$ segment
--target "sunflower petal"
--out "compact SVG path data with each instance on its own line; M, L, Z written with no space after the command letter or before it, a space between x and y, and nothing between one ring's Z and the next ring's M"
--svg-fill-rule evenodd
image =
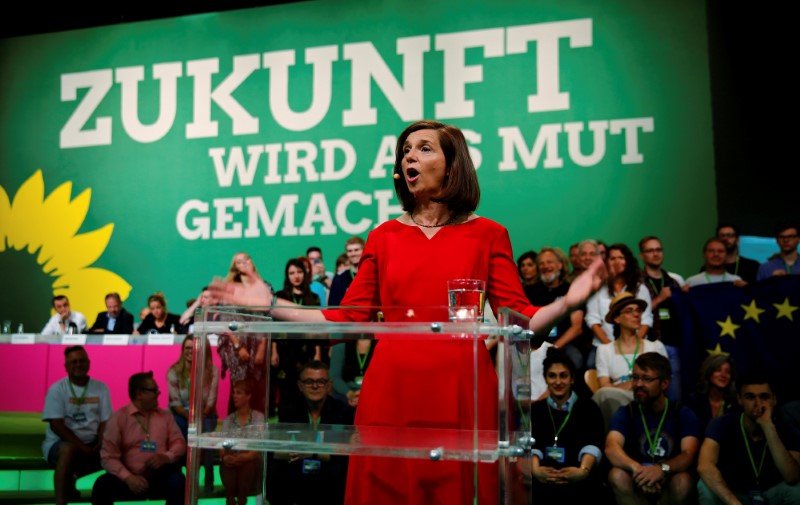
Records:
M38 261L44 266L45 272L58 276L74 270L82 269L94 263L103 253L112 235L114 224L107 224L100 229L77 235L59 244L53 244L49 242L43 247Z
M41 170L37 170L33 175L22 184L13 199L11 209L11 213L7 228L8 245L18 250L27 246L29 252L33 253L40 248L45 237L40 232L38 224L43 222L45 218L42 205L44 193L44 183Z
M8 223L10 222L11 212L10 201L7 193L4 188L0 185L0 253L6 250L6 242Z

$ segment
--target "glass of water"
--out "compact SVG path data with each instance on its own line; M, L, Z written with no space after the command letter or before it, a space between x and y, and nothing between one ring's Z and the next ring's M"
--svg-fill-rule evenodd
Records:
M485 281L476 279L453 279L447 281L448 285L448 297L449 317L450 321L471 322L482 322L485 299L485 293L486 285Z

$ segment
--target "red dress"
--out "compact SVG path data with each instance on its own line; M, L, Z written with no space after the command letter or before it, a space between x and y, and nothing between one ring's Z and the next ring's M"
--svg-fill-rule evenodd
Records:
M461 224L443 227L429 240L420 229L393 220L383 224L370 233L359 266L358 272L343 301L342 306L399 306L418 307L447 305L447 280L458 278L481 279L487 281L487 298L495 312L501 307L508 307L527 316L535 312L523 292L514 260L507 230L491 220L478 218ZM384 340L376 348L361 392L355 425L425 427L472 429L474 416L473 345L469 340L462 342L444 341L404 342ZM347 505L428 504L472 504L475 477L472 463L355 456L350 458L346 500ZM497 429L497 379L488 351L480 345L478 358L479 406L479 429ZM498 467L482 463L478 465L480 503L498 503ZM329 320L340 321L352 318L352 312L329 310L324 313ZM446 321L447 315L444 311L435 320Z

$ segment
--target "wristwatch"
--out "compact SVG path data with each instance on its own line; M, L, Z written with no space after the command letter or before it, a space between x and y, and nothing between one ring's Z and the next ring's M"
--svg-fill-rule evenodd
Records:
M665 476L668 476L670 474L670 470L671 470L669 465L665 463L661 463L660 467L663 472Z

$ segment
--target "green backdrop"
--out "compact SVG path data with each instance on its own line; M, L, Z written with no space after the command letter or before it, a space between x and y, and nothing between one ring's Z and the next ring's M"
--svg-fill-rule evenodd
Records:
M92 323L107 291L119 291L134 314L154 291L164 291L171 312L183 312L185 302L215 275L224 275L235 252L249 252L266 280L281 286L285 261L314 245L322 247L329 270L351 234L365 236L377 224L400 214L390 178L393 140L406 124L418 119L435 119L462 127L471 143L482 189L481 214L508 226L516 254L547 245L564 247L588 237L631 245L647 234L663 236L669 268L688 275L701 263L700 247L716 223L710 95L704 4L696 1L433 1L412 9L407 2L317 1L0 40L0 265L3 282L0 317L39 331L45 322L52 293L65 293Z

